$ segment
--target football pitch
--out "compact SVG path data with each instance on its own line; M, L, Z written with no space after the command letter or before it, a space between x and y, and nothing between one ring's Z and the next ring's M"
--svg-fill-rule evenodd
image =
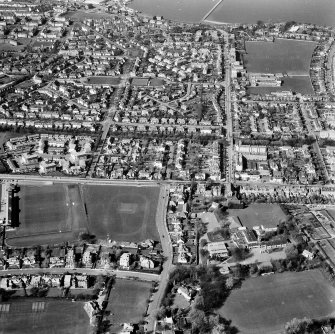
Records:
M314 319L331 316L335 315L335 293L334 289L318 270L313 270L302 272L290 272L263 277L251 278L242 283L242 287L233 291L224 304L218 311L224 318L232 320L232 325L236 326L241 334L278 334L283 332L286 323L294 318L301 318L305 317Z
M137 242L152 239L159 242L159 236L155 221L158 202L160 189L156 186L148 186L138 187L134 186L84 185L83 189L85 204L89 220L89 229L90 233L101 239L106 239L108 236L110 240L120 241Z
M49 244L55 244L76 239L81 231L86 231L86 216L80 193L79 185L67 184L35 184L33 185L21 185L18 193L19 201L19 227L14 231L7 231L7 243L12 246L25 246Z
M75 334L88 334L92 333L89 322L89 318L83 307L84 302L74 302L61 300L43 299L18 299L14 301L0 302L0 334L28 334L32 333L37 334L66 334L70 333Z

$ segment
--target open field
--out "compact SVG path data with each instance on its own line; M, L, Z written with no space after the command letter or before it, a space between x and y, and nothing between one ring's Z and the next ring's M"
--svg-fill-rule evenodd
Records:
M278 334L282 332L286 323L293 318L318 318L335 315L335 292L333 287L325 280L320 271L314 270L305 272L290 272L263 277L251 278L244 281L240 289L233 290L223 306L218 311L224 318L232 320L232 325L237 326L241 334Z
M238 216L242 224L246 227L251 228L255 226L263 225L265 227L275 227L282 222L286 221L286 216L278 204L259 204L250 204L247 208L243 209L233 209L229 210L229 214L233 216Z
M109 238L116 241L125 241L138 242L148 239L159 240L159 235L157 229L155 220L159 195L159 187L149 187L120 186L84 185L83 190L87 212L89 219L89 232L104 240L109 234Z
M111 19L114 17L110 14L105 12L87 12L80 10L76 10L78 11L69 11L66 13L61 16L63 16L67 18L70 18L75 21L82 21L85 19Z
M21 185L18 193L19 199L19 226L15 231L7 233L7 243L14 246L26 246L38 244L42 244L59 243L76 239L79 233L86 230L86 218L83 204L82 202L78 185L54 184L49 185L43 184L37 184L33 185Z
M0 46L0 52L3 51L12 51L16 52L17 50L17 52L22 51L26 48L25 47L24 45L19 45L15 46L10 44L1 43Z
M149 82L149 79L145 78L135 78L133 79L132 79L131 83L133 84L131 85L138 86L147 86Z
M116 282L111 291L107 308L107 311L110 311L110 315L108 318L113 325L113 332L116 331L120 324L125 323L137 323L142 320L147 308L147 302L146 302L150 295L150 290L152 286L151 282L138 281L122 279L116 279Z
M246 49L247 53L245 57L246 68L249 73L286 73L290 76L297 76L304 75L309 76L310 63L313 52L316 46L315 42L280 39L276 39L275 42L268 42L258 41L246 42Z
M150 80L150 84L148 85L153 86L163 86L165 84L165 80L157 78L151 78Z
M83 307L84 302L77 302L73 303L69 301L44 299L18 299L0 303L0 334L46 334L66 334L70 333L77 334L87 334L91 333L89 322L89 318Z
M116 85L120 84L121 80L121 79L117 77L105 76L93 76L87 78L88 80L86 81L90 84L103 85Z
M286 91L290 91L303 94L309 95L314 94L314 90L309 76L307 74L306 76L302 76L284 77L280 78L282 81L282 86L278 87L249 87L247 90L249 94L257 94L261 95L270 94L271 92Z

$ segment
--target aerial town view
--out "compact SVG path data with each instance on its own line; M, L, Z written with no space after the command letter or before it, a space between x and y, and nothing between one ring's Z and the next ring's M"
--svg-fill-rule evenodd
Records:
M335 334L335 0L0 0L0 334L166 334Z

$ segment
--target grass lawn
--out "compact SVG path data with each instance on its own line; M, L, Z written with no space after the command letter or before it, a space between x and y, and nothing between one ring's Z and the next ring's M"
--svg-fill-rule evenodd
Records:
M250 73L286 73L291 76L300 75L305 75L309 76L310 63L312 54L317 44L316 42L281 39L276 39L275 42L270 42L256 41L246 42L246 49L247 53L245 57L247 71Z
M110 239L117 241L127 241L136 242L143 241L147 239L160 240L155 221L158 201L159 197L159 187L147 187L96 185L84 185L83 189L86 207L89 218L89 232L102 239L106 238L108 233Z
M147 86L149 82L149 79L143 78L136 78L132 79L132 85L137 86Z
M19 193L19 216L20 226L13 232L7 232L7 241L10 245L17 246L28 246L38 244L42 244L59 243L76 239L80 231L86 231L86 217L78 186L74 185L57 184L47 185L43 184L39 185L21 185Z
M137 323L142 320L147 308L147 302L146 302L150 295L150 290L152 286L152 282L148 282L123 279L116 279L116 282L110 293L107 309L110 313L108 318L113 325L113 329L116 330L119 325L123 323Z
M334 316L335 312L335 291L328 281L325 280L320 271L316 270L302 272L291 272L263 277L249 278L243 283L241 288L233 290L223 306L218 311L224 318L232 320L232 324L239 329L241 334L276 334L281 332L287 322L294 318L318 318Z
M39 299L18 299L0 303L0 333L13 334L46 334L66 334L70 333L75 334L87 334L92 333L89 323L89 318L83 307L84 303L59 300ZM5 307L2 306L9 303L9 311L5 312Z
M86 81L90 84L105 85L116 85L120 84L121 80L121 79L117 77L105 76L94 76L92 77L88 77L88 81Z
M162 79L157 78L154 78L150 79L150 86L163 86L165 83L166 82Z
M278 204L270 204L257 203L249 205L246 209L232 209L228 211L231 216L238 216L242 224L246 227L251 228L255 226L263 225L265 227L276 227L280 223L286 221L287 217Z

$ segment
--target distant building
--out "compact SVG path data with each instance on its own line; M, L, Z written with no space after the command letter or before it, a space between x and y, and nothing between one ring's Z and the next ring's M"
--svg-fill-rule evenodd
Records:
M207 248L211 257L212 256L228 257L228 251L224 241L217 241L215 242L210 242L207 244Z

